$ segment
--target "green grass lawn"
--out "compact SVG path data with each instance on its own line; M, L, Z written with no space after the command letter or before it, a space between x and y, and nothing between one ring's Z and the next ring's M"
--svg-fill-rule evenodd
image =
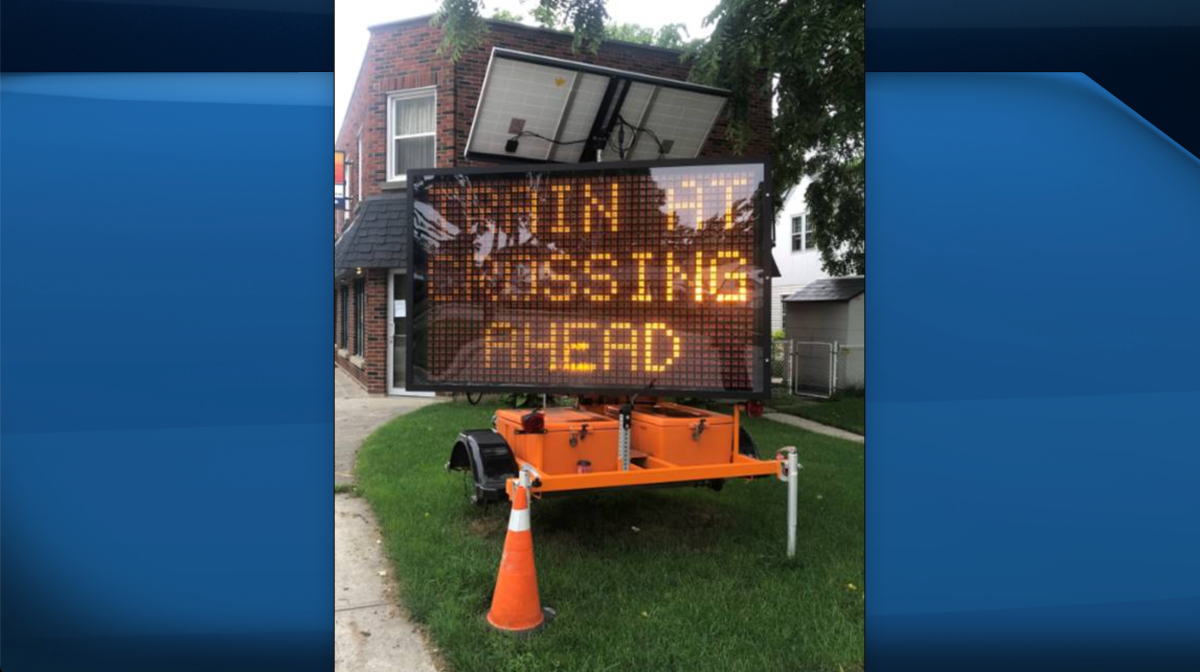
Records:
M816 401L790 396L772 398L768 405L778 411L799 416L865 436L865 397L847 397L830 400Z
M746 422L765 458L784 445L798 445L801 454L800 563L785 560L786 485L775 479L729 481L721 492L689 487L584 495L535 501L532 506L534 543L542 602L558 611L558 617L534 637L513 637L491 631L485 621L506 530L508 506L475 509L468 504L461 473L443 470L454 438L460 429L489 427L494 406L443 403L423 408L384 426L367 439L358 457L358 491L374 506L400 585L400 601L426 630L447 661L458 672L650 670L766 671L771 670L861 670L864 662L864 447L760 419Z

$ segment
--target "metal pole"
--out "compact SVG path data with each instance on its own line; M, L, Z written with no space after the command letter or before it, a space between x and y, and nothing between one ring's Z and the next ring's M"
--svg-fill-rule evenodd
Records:
M798 461L798 454L795 446L787 446L779 450L775 458L781 462L779 478L788 484L787 539L787 558L794 558L796 554L797 528L798 518L798 473L801 466Z
M839 342L835 339L833 346L833 362L832 373L831 396L836 392L838 384L837 373L840 348Z
M626 404L621 407L619 415L618 456L621 471L628 471L630 463L630 436L631 424L632 404Z
M796 546L798 511L798 471L799 467L797 454L794 448L789 452L787 460L788 470L788 520L787 553L788 558L794 558L796 554Z
M531 508L533 497L531 489L533 480L539 477L538 472L532 467L526 464L522 466L519 472L517 480L518 482L516 487L523 487L526 491L527 499Z

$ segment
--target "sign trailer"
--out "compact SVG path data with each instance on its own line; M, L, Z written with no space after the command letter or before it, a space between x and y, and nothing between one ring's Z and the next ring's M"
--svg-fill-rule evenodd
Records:
M739 417L744 408L759 413L770 389L769 272L771 211L769 166L762 160L723 159L421 170L408 171L411 211L407 390L575 395L575 407L497 411L493 429L463 431L454 445L449 466L470 473L475 503L508 498L521 471L530 474L532 494L543 495L619 487L693 483L720 488L726 478L787 475L780 459L761 461ZM729 415L667 402L661 396L743 399Z

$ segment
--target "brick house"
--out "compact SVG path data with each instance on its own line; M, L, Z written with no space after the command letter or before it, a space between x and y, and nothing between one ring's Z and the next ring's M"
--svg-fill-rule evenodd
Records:
M443 34L430 26L427 16L372 27L370 40L335 147L347 153L349 212L335 212L335 363L372 393L403 394L405 315L401 314L407 279L405 244L407 201L403 168L488 165L463 156L493 46L675 80L686 80L689 69L678 51L621 42L605 42L597 54L571 52L571 34L493 20L481 46L465 53L456 64L435 52ZM752 96L751 135L745 154L767 155L770 148L770 99L757 90L733 94ZM735 154L726 136L727 116L721 113L700 153L703 157Z

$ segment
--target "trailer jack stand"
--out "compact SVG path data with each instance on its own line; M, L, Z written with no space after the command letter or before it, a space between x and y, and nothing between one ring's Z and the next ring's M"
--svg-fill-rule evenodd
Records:
M798 492L799 470L802 468L798 461L797 449L793 446L788 446L779 450L776 457L780 464L779 479L787 483L788 487L787 534L787 558L794 558L796 554L798 513Z

